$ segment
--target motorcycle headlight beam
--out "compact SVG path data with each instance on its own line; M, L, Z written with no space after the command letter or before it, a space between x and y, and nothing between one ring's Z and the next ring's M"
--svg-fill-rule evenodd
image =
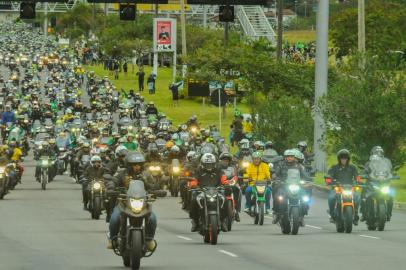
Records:
M95 182L93 185L93 189L98 190L102 189L101 188L101 184L99 182Z
M294 185L289 185L288 188L291 193L295 193L299 192L300 188L299 185L293 184Z

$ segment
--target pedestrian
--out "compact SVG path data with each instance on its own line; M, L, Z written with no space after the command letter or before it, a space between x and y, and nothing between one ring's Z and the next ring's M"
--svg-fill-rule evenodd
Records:
M125 61L123 65L123 69L125 76L127 76L128 66L127 62Z
M119 64L118 60L114 60L113 62L114 78L114 79L118 80L119 79L119 75L120 63Z
M155 94L155 87L156 75L153 73L152 72L148 78L147 82L149 93L150 94Z
M144 72L142 67L141 66L139 70L136 74L138 77L139 92L144 91L144 84L145 72Z
M173 83L169 86L169 90L172 91L172 95L173 105L176 106L178 105L179 93L179 88L183 83L183 81L178 82L180 83Z

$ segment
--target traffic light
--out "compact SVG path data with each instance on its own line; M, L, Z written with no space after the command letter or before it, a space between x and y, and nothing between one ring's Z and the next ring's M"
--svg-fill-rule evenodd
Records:
M234 6L230 6L226 5L228 6L220 6L219 9L219 21L222 22L233 22L235 18L234 15Z
M35 19L36 15L35 8L35 2L21 2L20 5L20 19Z
M136 12L136 8L134 4L120 4L119 6L120 16L120 20L130 21L135 20Z

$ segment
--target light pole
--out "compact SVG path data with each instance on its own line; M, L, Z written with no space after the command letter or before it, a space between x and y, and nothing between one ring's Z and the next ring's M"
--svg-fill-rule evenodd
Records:
M316 55L315 78L315 104L314 127L314 142L315 164L315 168L319 171L324 172L326 169L326 154L323 148L324 148L326 128L323 117L319 109L317 108L320 98L327 94L328 70L328 30L329 8L329 0L319 0L317 14L317 27L316 31L317 35L316 46Z

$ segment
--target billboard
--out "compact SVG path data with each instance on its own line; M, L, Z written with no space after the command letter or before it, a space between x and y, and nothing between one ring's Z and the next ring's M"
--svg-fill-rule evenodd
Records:
M153 33L154 51L159 52L174 52L176 49L176 19L160 18L155 18L154 21Z

